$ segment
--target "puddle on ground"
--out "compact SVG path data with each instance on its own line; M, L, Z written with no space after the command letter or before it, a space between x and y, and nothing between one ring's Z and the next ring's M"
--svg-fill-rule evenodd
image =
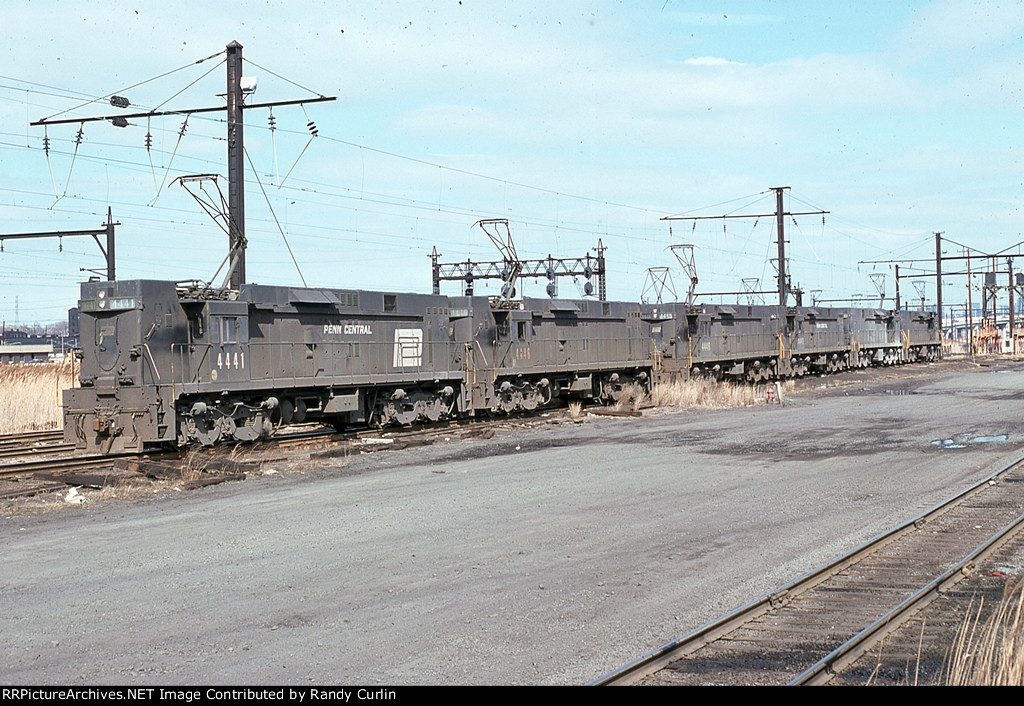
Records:
M973 436L966 434L960 434L950 439L931 440L931 444L940 448L953 449L965 448L970 444L1004 442L1008 440L1008 435Z

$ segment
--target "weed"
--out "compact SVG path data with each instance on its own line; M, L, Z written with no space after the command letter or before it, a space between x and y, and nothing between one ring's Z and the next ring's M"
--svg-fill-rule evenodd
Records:
M675 381L658 385L653 388L650 394L651 403L660 407L692 407L725 408L751 406L766 403L770 388L774 396L775 382L764 385L734 384L726 382L719 382L709 378L692 378L684 381ZM779 384L781 388L787 394L794 389L794 382L790 380Z
M4 434L35 430L56 429L61 425L62 419L60 404L62 390L74 386L71 367L65 364L53 363L39 364L16 364L0 365L0 433Z
M984 603L982 598L975 610L973 600L964 620L958 629L955 641L947 656L945 672L945 683L949 685L1024 685L1024 596L1024 580L1020 580L1015 584L1007 583L1002 600L989 618L982 623L981 619Z

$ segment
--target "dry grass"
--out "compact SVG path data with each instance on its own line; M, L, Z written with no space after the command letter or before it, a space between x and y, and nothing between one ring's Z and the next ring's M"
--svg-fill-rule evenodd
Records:
M966 618L958 630L956 639L947 660L945 683L949 685L979 685L1020 686L1024 684L1024 579L1014 585L1008 582L1002 601L989 618L982 624L981 619L984 601L980 602L976 610L972 605Z
M672 382L655 386L649 395L650 403L658 407L707 408L727 408L751 406L768 403L770 394L774 402L776 383L754 385L738 383L720 382L707 378L694 378L689 380ZM792 380L780 383L784 398L792 392L795 384Z
M198 480L205 470L206 464L205 462L206 458L202 448L194 448L181 460L181 478L182 482L186 483Z
M0 434L59 428L62 420L60 405L62 390L73 386L74 382L70 365L54 363L0 365Z
M45 514L76 507L88 507L109 502L136 500L171 490L180 490L180 482L167 480L159 481L145 481L133 480L97 489L72 487L29 497L16 498L0 501L0 516L9 518L15 516Z

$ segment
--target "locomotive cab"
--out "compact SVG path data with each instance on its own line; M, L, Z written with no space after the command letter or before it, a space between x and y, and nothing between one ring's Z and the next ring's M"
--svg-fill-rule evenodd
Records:
M80 360L79 387L63 391L65 441L80 449L103 453L142 451L146 441L174 441L174 427L169 352L174 341L184 335L187 321L172 283L141 280L118 282L89 282L82 285L80 302Z

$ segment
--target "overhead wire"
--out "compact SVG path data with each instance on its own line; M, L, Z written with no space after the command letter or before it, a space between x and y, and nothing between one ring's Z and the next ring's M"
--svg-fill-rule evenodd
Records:
M95 96L86 101L59 112L46 117L42 120L52 120L57 117L61 116L91 104L105 100L119 93L126 92L143 85L147 84L209 60L227 52L225 50L221 50L209 56L163 73L153 77L122 88L114 93L107 94L103 96Z
M308 286L286 235L278 219L264 187L253 164L250 156L247 150L243 150L256 178L271 214L283 240L290 256L303 283L303 287Z
M348 201L357 201L361 204L378 204L388 209L415 210L428 210L453 216L480 215L471 207L463 207L444 202L439 198L436 203L388 193L374 195L365 191L365 176L361 180L360 187L355 189L326 184L327 183L292 178L292 172L298 162L303 156L316 135L312 136L308 140L282 181L278 185L278 189L285 189L292 199L297 194L306 194L321 199L340 199ZM539 193L553 194L558 199L566 198L604 205L606 216L609 208L621 208L643 212L645 218L658 213L652 209L600 198L596 198L543 187L437 163L432 161L337 138L329 135L323 135L325 141L358 149L365 170L365 159L367 153L384 155L393 158L437 168L440 173L449 172L503 184L506 189L511 186L530 190ZM599 228L579 218L575 227L562 220L562 214L558 214L554 219L536 215L524 215L523 219L527 226L541 227L552 225L561 232L595 233L599 231L606 235L613 235L629 240L656 244L664 238L656 234L648 233L646 229L630 226L625 223L612 225L608 217L599 219ZM770 190L721 202L717 205L741 204L736 206L733 213L761 200ZM164 185L173 168L173 164L182 142L182 134L179 130L179 135L164 175ZM284 235L264 186L253 166L253 172L270 209L276 226ZM283 77L250 60L248 63L281 79L313 94L313 91ZM740 247L739 253L743 255L758 225L756 221ZM414 219L422 218L425 214L403 216L398 212L383 210L383 214ZM735 255L737 251L724 248L702 247L707 250ZM181 67L130 87L132 88L168 75L185 68ZM834 232L866 245L870 244L831 227ZM155 179L155 172L151 154L147 148L149 168ZM369 212L362 205L355 205L350 208L356 213ZM735 271L738 260L734 258L729 273ZM289 243L288 247L294 263L295 259ZM246 151L246 157L252 165L251 156ZM77 146L72 158L73 162L77 156ZM157 189L158 196L163 187L162 183ZM224 52L219 52L206 59L214 57ZM215 65L204 76L216 69ZM133 164L126 160L121 164ZM188 85L194 85L198 79ZM151 129L147 125L147 134ZM301 110L306 113L304 105ZM806 203L800 199L795 200Z

